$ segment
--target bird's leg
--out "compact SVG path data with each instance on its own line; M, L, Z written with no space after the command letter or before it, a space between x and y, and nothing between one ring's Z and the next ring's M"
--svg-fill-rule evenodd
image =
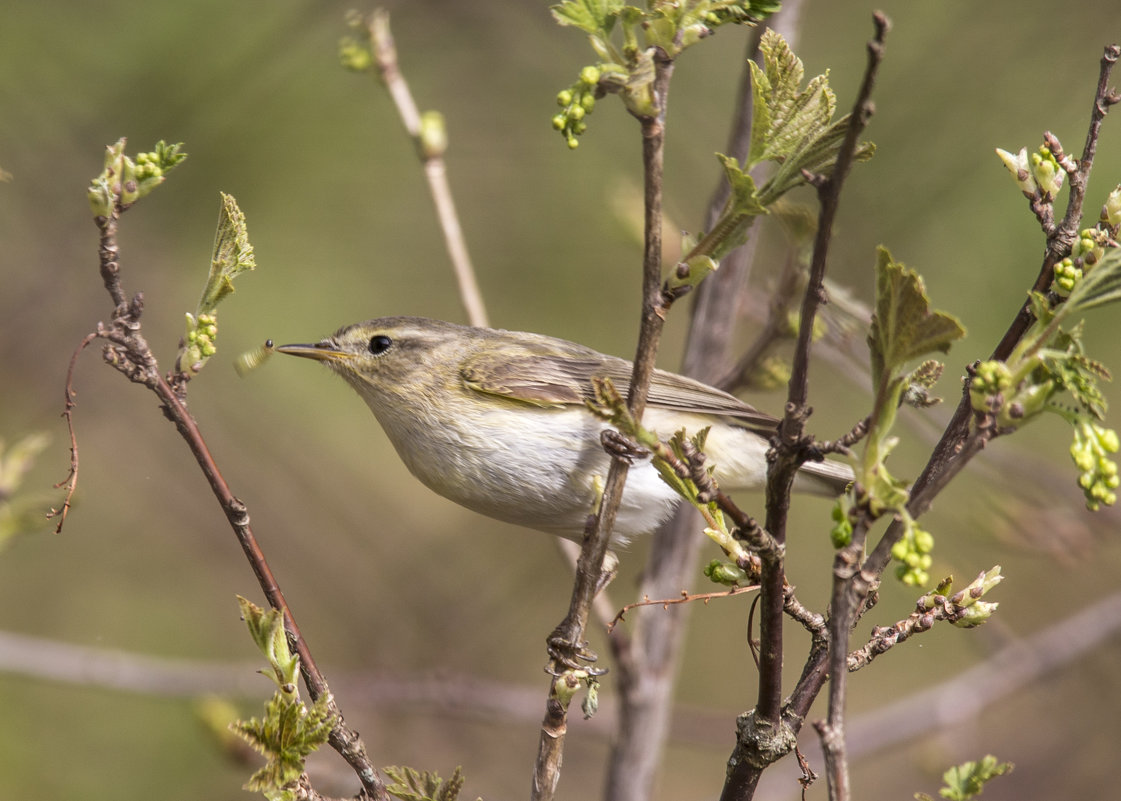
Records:
M598 660L598 655L589 645L588 641L578 639L580 628L571 611L546 639L547 651L550 659L545 668L547 673L556 676L570 670L581 670L594 677L602 675L608 672L606 668L597 668L590 666ZM596 596L617 576L619 561L617 555L609 549L605 555L602 569L597 578L595 588Z

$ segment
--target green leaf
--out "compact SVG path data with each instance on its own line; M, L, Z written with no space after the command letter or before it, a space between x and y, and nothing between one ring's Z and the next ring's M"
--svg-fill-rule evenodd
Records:
M1061 332L1055 337L1054 348L1041 351L1042 370L1047 374L1043 377L1055 380L1056 389L1065 389L1085 412L1100 420L1104 420L1108 403L1098 383L1099 379L1108 381L1112 377L1105 365L1085 355L1082 343L1082 323L1067 332Z
M234 291L233 279L243 272L254 270L256 266L254 256L253 247L249 242L245 217L232 195L221 193L220 215L216 233L211 267L207 282L197 308L197 315L208 314L214 311L219 302Z
M296 685L298 679L299 657L290 651L281 613L275 609L264 610L241 596L237 596L241 614L250 632L252 638L274 672L272 677L280 688Z
M247 790L261 792L269 799L295 799L295 793L292 786L304 772L304 762L307 756L326 742L338 718L329 709L329 696L321 696L310 709L297 699L286 698L278 691L266 704L265 715L262 719L253 718L248 721L236 721L230 725L230 729L256 750L267 758L266 764L254 773L243 787Z
M965 330L955 317L943 312L932 311L921 276L892 260L889 251L880 247L876 265L876 293L875 310L868 339L870 348L874 382L880 386L886 373L894 371L909 361L935 351L947 352L954 341L965 335Z
M992 779L1010 772L1013 768L1012 762L999 763L994 756L988 755L979 761L971 761L951 768L942 775L945 786L938 792L942 797L954 801L968 801L981 793L985 784Z
M751 175L743 170L735 158L718 153L717 157L721 162L731 188L731 195L729 203L729 210L735 214L756 216L766 214L768 210L759 202L756 184Z
M176 371L199 372L210 357L216 353L217 321L216 307L223 299L234 291L233 280L243 272L255 270L253 247L249 242L245 218L232 195L221 193L220 215L216 233L211 268L195 314L186 313L186 328L176 361Z
M564 0L564 2L550 7L551 14L559 25L574 26L592 35L606 35L610 33L618 13L624 6L623 0Z
M456 801L465 779L461 767L457 766L452 777L445 782L434 772L426 771L422 772L407 766L389 766L384 769L391 782L386 789L389 794L403 801Z

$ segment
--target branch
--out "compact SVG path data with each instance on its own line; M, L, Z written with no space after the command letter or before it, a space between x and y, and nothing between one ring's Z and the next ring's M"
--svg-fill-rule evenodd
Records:
M73 410L75 406L73 383L74 372L78 358L85 348L99 336L96 332L86 335L71 356L66 376L64 409L62 415L66 421L70 446L70 464L67 477L54 485L55 489L66 487L63 503L59 509L52 508L46 515L48 519L58 518L55 530L56 534L61 533L71 507L78 480L79 458L77 441L73 421Z
M447 143L442 118L422 117L399 67L395 44L389 25L389 12L378 8L365 22L378 75L386 86L407 132L415 143L435 206L438 219L470 325L486 327L488 322L484 303L470 258L447 177L446 165L443 156Z
M873 15L877 34L868 47L869 58L864 77L832 175L827 178L813 177L821 205L808 282L804 296L785 413L775 443L775 461L769 466L766 493L766 529L781 549L785 547L787 514L794 474L808 455L811 442L804 434L805 422L811 411L806 404L808 396L808 370L813 324L819 305L826 301L823 286L829 246L840 193L854 157L860 136L873 110L870 98L889 22L882 14ZM787 752L806 711L801 716L791 715L790 705L783 707L781 676L783 652L782 622L785 599L784 559L764 566L760 597L761 619L759 688L756 708L742 717L721 801L752 798L764 767ZM798 688L812 676L824 681L824 638L817 635Z
M844 718L847 701L846 660L850 631L875 580L871 581L858 569L863 553L866 527L860 526L861 536L854 536L850 544L839 550L835 558L833 591L829 625L830 659L830 688L827 721L815 723L824 749L830 801L848 801L850 793ZM859 136L874 109L870 98L884 51L884 41L891 24L881 12L874 15L875 37L868 45L868 63L837 164L837 170L827 183L828 191L822 198L822 223L826 221L826 209L832 209L828 218L830 225L839 198L840 184L850 165ZM811 285L817 275L818 248L814 247L814 262L811 268ZM803 316L799 342L810 334ZM811 292L807 292L803 315L812 301ZM825 247L829 235L826 231Z
M687 606L677 606L672 613L640 615L628 629L630 637L624 641L617 632L609 641L615 658L620 720L611 749L605 795L615 801L642 801L650 796L669 735L674 690L689 613ZM722 260L720 268L700 283L695 292L681 373L710 382L726 369L727 355L741 309L758 239L753 237ZM665 597L694 581L704 538L697 536L697 514L683 503L670 521L654 533L638 597ZM752 115L752 90L747 60L755 57L763 26L757 26L749 36L726 153L743 163L748 153ZM722 212L731 191L729 180L721 173L704 217L703 230L710 231ZM768 21L771 26L782 30L788 43L796 39L799 0L785 3L781 12Z
M598 512L590 525L582 546L568 614L549 638L553 658L549 670L554 673L540 739L531 799L552 799L558 779L563 749L567 706L557 704L564 688L559 687L577 667L573 656L590 657L584 648L584 637L590 609L600 581L611 533L621 501L628 468L624 460L614 459L609 470ZM644 178L644 240L641 324L628 401L629 412L640 422L645 407L664 319L673 298L663 291L661 227L665 108L674 61L659 50L654 57L655 76L653 86L656 114L639 117L642 130Z
M120 281L119 250L116 238L121 208L118 198L110 214L94 218L101 234L99 250L101 275L115 306L113 321L109 327L99 324L97 332L84 340L74 357L94 338L106 339L105 360L132 381L151 389L160 400L163 413L175 426L188 445L230 524L270 605L282 613L291 646L299 655L302 675L313 700L325 695L330 698L329 708L339 721L330 736L330 743L352 767L362 783L364 796L375 799L388 799L383 782L365 752L365 748L357 733L346 726L325 680L319 670L250 527L248 509L233 494L213 459L194 419L185 407L184 399L159 372L158 364L141 333L140 317L143 309L143 297L139 293L129 301ZM66 418L73 404L68 373ZM72 462L73 475L71 481L76 481L76 454Z

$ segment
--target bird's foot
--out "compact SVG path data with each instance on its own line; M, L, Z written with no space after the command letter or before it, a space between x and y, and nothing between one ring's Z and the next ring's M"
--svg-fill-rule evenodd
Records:
M546 642L549 660L545 667L546 672L554 676L559 676L568 671L583 671L593 677L608 673L607 668L595 667L594 663L598 661L598 654L591 649L587 641L577 641L567 618L547 637Z
M615 429L607 428L601 432L601 443L605 451L614 458L619 459L629 464L646 459L651 456L651 451Z

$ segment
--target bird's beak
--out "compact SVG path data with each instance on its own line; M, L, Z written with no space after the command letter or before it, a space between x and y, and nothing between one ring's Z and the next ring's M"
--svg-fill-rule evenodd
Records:
M314 344L292 344L277 346L275 350L281 353L322 361L333 362L351 358L351 354L341 350L331 340L325 340Z

